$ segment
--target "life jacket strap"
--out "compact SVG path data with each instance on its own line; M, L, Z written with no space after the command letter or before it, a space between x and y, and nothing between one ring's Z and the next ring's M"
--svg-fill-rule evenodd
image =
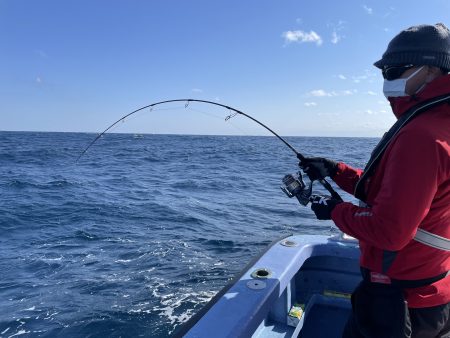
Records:
M450 102L450 93L437 97L431 99L415 106L411 108L401 116L391 128L384 135L373 151L363 173L355 186L354 196L361 200L366 201L365 181L372 176L374 169L377 165L391 141L395 138L402 128L410 122L414 118L423 112L442 104Z
M375 273L366 268L361 267L361 274L364 280L369 283L390 285L395 286L402 288L416 288L425 286L430 285L434 283L447 277L450 273L450 271L445 272L433 277L429 278L422 279L416 280L400 280L391 278L386 275L379 273ZM377 276L378 280L374 280L373 275Z
M450 251L450 239L440 236L419 228L414 238L414 240L415 240L423 244L428 246L446 251Z

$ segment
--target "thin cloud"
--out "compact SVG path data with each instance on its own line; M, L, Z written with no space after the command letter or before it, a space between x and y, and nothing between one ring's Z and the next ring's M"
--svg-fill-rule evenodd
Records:
M355 83L362 83L360 82L365 81L369 79L369 75L358 75L356 76L352 76L352 81Z
M323 41L321 37L315 32L313 31L307 32L299 30L294 30L296 31L287 31L282 33L282 37L284 38L286 44L293 43L293 42L300 43L314 43L318 46L322 45Z
M323 97L332 96L331 93L329 93L322 89L317 89L319 90L313 90L308 93L307 96L319 97Z
M359 83L363 80L366 80L367 78L367 76L356 76L358 77L354 76L356 77L352 77L353 82L355 83Z
M383 16L383 19L385 19L392 16L394 13L395 15L396 9L393 7L389 7L388 13L387 11Z
M340 93L345 96L353 95L358 92L356 91L358 90L355 89L351 90L345 90Z
M194 93L203 93L203 90L198 88L193 88L191 91Z
M307 93L306 96L309 97L331 97L346 96L353 95L358 92L357 91L356 89L339 91L329 91L329 92L322 89L316 89L318 90L313 90Z
M373 13L373 9L365 5L363 5L363 9L365 10L367 14L372 15Z
M377 77L377 73L372 70L367 70L363 73L365 74L357 75L355 75L351 77L352 81L355 83L367 82L372 83Z
M340 75L339 73L338 78L342 80L346 80L347 78L347 77L341 74Z
M48 57L47 53L42 50L36 50L34 51L39 57L44 58L48 58Z
M347 21L341 20L340 20L336 23L328 23L327 26L329 28L332 30L331 37L331 43L336 44L340 42L344 37L341 32L345 30L346 22Z
M361 113L364 113L362 114L374 116L386 114L389 112L384 109L376 110L369 109L367 109Z
M37 84L41 84L42 82L42 81L41 77L36 77L35 81Z
M333 31L332 34L331 42L334 44L337 44L341 39L341 38L337 33L336 31Z
M305 102L304 105L308 107L315 106L317 106L317 103L315 102Z
M376 96L378 94L372 91L368 91L367 94L372 96Z

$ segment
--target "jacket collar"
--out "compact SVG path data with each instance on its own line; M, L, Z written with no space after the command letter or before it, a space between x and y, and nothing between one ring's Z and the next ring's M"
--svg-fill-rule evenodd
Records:
M420 103L438 96L447 94L448 92L450 95L450 74L448 74L437 78L428 84L425 88L415 95L402 97L393 97L389 98L392 110L395 116L398 118L402 115L408 110L412 107Z

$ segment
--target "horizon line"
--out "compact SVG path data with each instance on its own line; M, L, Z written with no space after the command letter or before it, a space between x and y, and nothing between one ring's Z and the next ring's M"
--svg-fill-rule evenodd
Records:
M254 135L232 134L197 134L164 133L153 133L147 132L143 133L131 132L110 132L103 134L106 135L116 134L125 135L150 135L173 136L211 136L244 137L277 137L274 135ZM89 134L98 135L102 133L100 132L76 131L53 131L31 130L0 130L0 133L6 132L7 133L61 133L84 134ZM279 136L286 137L325 138L381 138L381 136L354 136L350 135L346 136L338 135L281 135Z

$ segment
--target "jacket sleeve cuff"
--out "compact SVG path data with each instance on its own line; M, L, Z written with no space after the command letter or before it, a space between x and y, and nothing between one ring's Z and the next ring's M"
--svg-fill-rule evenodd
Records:
M361 169L357 169L350 166L342 162L338 162L337 167L336 173L331 177L336 184L342 189L348 193L353 195L355 186L363 172Z

